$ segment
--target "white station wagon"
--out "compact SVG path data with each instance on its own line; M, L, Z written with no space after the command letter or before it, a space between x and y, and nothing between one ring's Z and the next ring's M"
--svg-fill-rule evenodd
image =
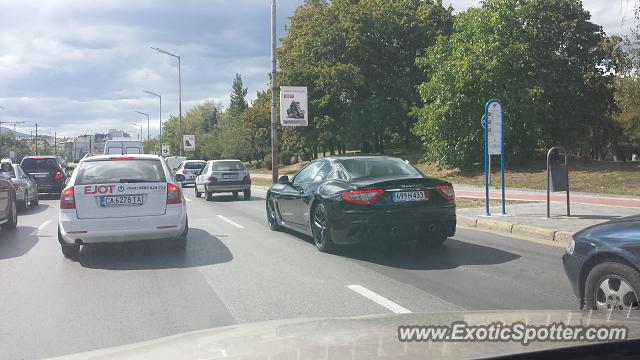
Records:
M158 239L169 239L177 248L185 248L188 229L187 209L180 187L174 180L165 162L157 155L129 154L127 155L103 155L91 157L81 160L61 195L58 226L58 236L64 256L71 259L77 258L81 246L86 244Z

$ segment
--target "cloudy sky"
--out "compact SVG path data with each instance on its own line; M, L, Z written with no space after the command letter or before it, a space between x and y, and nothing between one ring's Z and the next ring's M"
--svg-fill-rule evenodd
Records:
M158 132L158 100L142 92L146 88L163 96L163 119L178 112L177 59L153 51L148 47L157 46L182 56L183 113L195 104L210 99L226 105L234 73L241 73L252 99L256 91L265 89L270 66L270 0L1 0L0 7L0 104L5 110L0 110L0 121L26 121L18 130L28 133L37 122L41 132L74 136L82 133L105 132L111 127L136 132L132 123L146 122L146 118L133 111L148 112L152 118L151 134ZM584 6L591 12L593 21L603 26L608 33L628 33L633 9L627 0L584 0ZM284 34L283 26L301 0L278 0L279 37ZM470 0L443 0L459 12L480 2Z

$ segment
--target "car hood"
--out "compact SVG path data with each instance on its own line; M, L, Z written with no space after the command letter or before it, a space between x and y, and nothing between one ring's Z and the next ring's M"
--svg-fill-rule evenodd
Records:
M185 333L133 344L69 355L56 358L72 360L83 359L216 359L220 358L243 359L260 359L361 358L399 358L412 359L437 358L452 359L486 357L578 345L581 343L537 342L525 346L517 342L417 342L403 343L398 340L398 325L450 325L454 322L464 321L471 325L487 325L497 322L511 324L520 321L530 325L543 325L561 322L573 325L626 325L629 330L629 338L640 338L640 317L632 315L628 320L625 313L548 311L529 312L468 312L384 315L346 318L300 319L272 321L234 325Z
M586 239L594 242L607 242L613 244L623 243L629 241L637 241L640 237L640 214L612 220L603 223L597 224L581 230L575 233L573 237Z

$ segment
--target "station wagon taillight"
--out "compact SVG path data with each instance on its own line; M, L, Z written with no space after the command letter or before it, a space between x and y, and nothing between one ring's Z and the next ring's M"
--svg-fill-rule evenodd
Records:
M251 184L251 178L249 174L248 174L244 176L243 181L246 184Z
M70 187L62 191L60 198L60 209L75 209L76 207L75 202L74 191L74 187Z
M436 191L444 198L449 201L451 201L455 200L455 193L454 189L452 185L442 185L436 187Z
M209 184L213 184L217 183L218 179L216 177L210 176L212 177L208 177L208 179L207 179Z
M178 204L182 202L182 197L180 189L175 185L171 183L167 184L167 204Z
M348 191L341 194L341 198L345 201L350 203L362 205L370 205L374 203L379 197L383 195L384 190L380 189L367 189L363 190L358 190Z
M55 177L54 175L56 181L58 181L58 182L62 180L62 174L60 170L56 171Z

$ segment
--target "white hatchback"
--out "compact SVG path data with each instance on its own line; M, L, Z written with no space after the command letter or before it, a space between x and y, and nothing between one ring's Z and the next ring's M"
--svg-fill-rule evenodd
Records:
M158 155L130 154L128 155L104 155L91 157L81 160L61 195L58 225L58 236L64 256L71 259L77 258L81 245L96 243L119 242L159 239L169 239L177 248L184 248L186 244L188 225L186 204L180 188L173 178L166 164Z

